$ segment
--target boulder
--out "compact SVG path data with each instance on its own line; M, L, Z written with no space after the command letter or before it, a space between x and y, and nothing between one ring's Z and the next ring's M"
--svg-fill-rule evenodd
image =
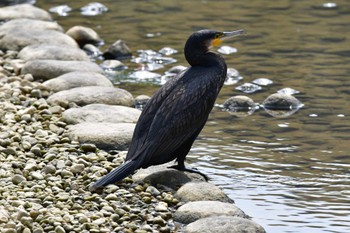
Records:
M29 45L40 44L47 44L63 46L64 45L74 47L78 47L78 44L70 37L61 32L50 30L27 29L21 30L13 29L15 30L4 31L6 32L0 32L0 49L4 51L10 50L19 51L25 47Z
M8 21L1 25L0 26L0 31L1 33L8 32L12 30L53 30L61 32L63 32L63 28L56 22L50 21L46 21L34 19L24 19L20 18L22 19L15 19Z
M19 58L26 61L33 60L59 60L72 61L70 60L79 61L90 61L90 60L86 53L82 50L78 48L73 47L64 45L39 44L38 44L33 44L35 45L30 45L25 47L19 52L18 57Z
M43 84L46 88L54 92L58 92L64 90L66 90L78 87L89 86L100 86L113 87L112 83L108 78L103 75L99 73L91 72L78 71L74 71L74 72L67 73L46 81Z
M44 20L51 21L52 19L50 14L46 11L42 9L36 7L30 4L19 4L17 5L9 6L0 8L0 21L13 19L22 18L26 18Z
M214 216L200 219L186 226L184 230L185 233L214 233L212 232L219 233L265 233L266 231L259 225L251 220L238 217L226 216Z
M221 189L213 184L206 182L190 182L185 184L176 192L176 196L177 196L179 200L186 202L195 201L217 201L233 203L234 201L227 196Z
M174 215L174 220L184 224L188 224L202 218L213 216L218 216L223 215L228 216L232 216L244 218L248 218L248 216L240 209L233 204L216 201L197 201L193 202L189 202L183 205L177 209Z
M92 29L87 27L81 26L74 26L67 31L66 34L71 37L78 43L80 47L82 47L87 44L89 44L98 45L102 43L102 40L98 34Z
M75 71L79 71L94 72L103 74L103 70L96 64L92 62L82 61L71 61L49 60L32 60L34 61L29 61L25 63L21 70L21 74L28 74L26 73L32 74L35 80L41 79L43 80L47 80L58 77L60 75Z
M98 148L108 150L123 150L127 149L131 141L132 135L136 124L130 123L81 123L74 125L68 126L68 131L72 140L78 141L82 144L83 143L88 143L95 144Z
M63 119L69 124L76 124L84 122L96 122L117 123L136 123L141 113L141 111L134 108L123 106L112 105L100 104L91 104L80 108L73 108L66 110L63 114Z
M202 181L205 179L201 175L194 173L180 171L168 167L174 166L174 162L170 162L165 164L154 166L149 167L145 169L141 169L136 172L132 177L134 181L144 181L154 186L160 185L168 187L174 190L176 190L183 185L189 182L194 181Z
M132 55L131 51L124 41L123 40L119 40L115 42L115 43L108 47L108 49L103 53L103 57L106 59L126 59L131 57Z
M80 106L97 103L115 105L132 106L134 100L132 95L127 91L123 89L111 87L91 86L85 87L79 87L67 90L62 91L55 93L48 98L47 102L54 105L65 105L68 103L74 103Z

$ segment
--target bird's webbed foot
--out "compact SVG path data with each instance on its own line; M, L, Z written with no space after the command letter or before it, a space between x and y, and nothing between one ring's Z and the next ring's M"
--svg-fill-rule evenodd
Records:
M176 164L178 165L174 165L167 168L172 168L177 169L177 170L186 172L195 173L201 175L205 180L206 181L210 180L209 179L209 177L205 174L201 172L196 168L187 168L183 165L182 165Z

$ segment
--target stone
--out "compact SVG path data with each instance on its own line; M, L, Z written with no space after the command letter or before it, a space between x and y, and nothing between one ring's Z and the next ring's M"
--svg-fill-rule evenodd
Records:
M82 47L86 44L89 44L98 45L102 43L102 40L98 34L92 29L87 27L81 26L75 26L67 30L66 34L71 37L78 43L80 47Z
M136 123L141 113L141 111L134 108L123 106L112 105L100 104L91 104L80 108L72 108L65 111L62 116L65 122L69 124L76 124L84 122L99 122L120 123Z
M17 174L13 176L12 179L12 183L16 185L22 183L20 182L26 181L26 178L21 175Z
M117 105L132 106L134 100L132 95L130 93L123 89L111 87L91 86L86 87L79 87L68 90L61 91L53 94L47 100L48 104L57 105L65 104L66 102L70 103L74 103L80 106L97 103L107 104L112 105Z
M266 231L259 225L251 220L238 217L226 216L214 216L212 217L203 218L191 223L185 227L184 232L187 233L214 233L212 232L219 233L265 233Z
M30 45L39 44L45 44L58 45L63 46L63 45L77 48L78 44L70 37L61 32L56 31L52 30L28 29L19 30L13 29L15 30L4 31L6 32L0 32L0 49L4 51L10 50L19 51L25 47Z
M132 55L131 51L123 40L118 40L109 47L108 48L103 54L103 57L106 59L126 59L131 57Z
M174 165L173 161L165 164L155 166L151 166L145 169L140 169L131 177L135 181L143 181L149 183L154 186L161 185L168 187L174 190L176 190L180 187L186 183L193 181L202 181L205 179L201 175L193 173L178 171L179 170L168 168Z
M275 93L267 97L263 102L263 107L267 109L284 110L288 110L298 108L301 104L299 100L293 96L292 95Z
M81 143L90 143L95 144L98 148L102 149L111 150L117 149L118 150L123 150L127 148L131 141L132 135L136 124L126 123L80 123L72 126L68 126L70 137L73 140L78 141Z
M29 61L25 63L21 70L21 74L32 74L35 80L48 80L70 72L77 71L103 73L103 70L96 64L92 62L82 61L71 61L49 60L32 60L34 61Z
M48 80L43 83L43 86L50 90L50 91L57 92L70 89L77 87L90 86L100 86L113 87L113 85L111 81L105 76L99 73L93 72L76 71L68 73L59 76L55 78Z
M8 21L1 25L0 26L0 32L7 32L13 30L53 30L61 32L63 32L63 28L56 22L50 21L46 21L34 19L29 19L21 18L19 19L15 19Z
M51 21L52 19L50 14L46 11L42 9L36 7L30 4L19 4L17 5L9 6L0 8L0 21L8 20L12 19L23 18L37 19Z
M19 52L18 57L19 58L26 61L33 60L55 60L76 61L90 61L90 60L86 53L82 50L74 47L63 45L40 44L33 44L35 45L30 45L25 47Z
M176 195L180 200L184 202L197 201L218 201L231 203L235 202L227 196L221 189L213 184L206 182L190 182L185 184L181 187L181 188L177 190Z
M248 109L255 108L255 102L250 98L246 96L244 96L238 95L240 96L235 96L231 97L224 102L223 105L224 108L230 111L235 111L238 109Z
M143 110L147 103L149 101L151 97L150 97L146 95L140 95L136 97L135 100L134 105L136 109Z
M189 202L183 205L177 209L174 215L174 220L184 224L188 224L202 218L213 216L220 216L220 215L240 217L243 218L248 218L248 216L240 209L233 204L216 201L196 201L194 202Z

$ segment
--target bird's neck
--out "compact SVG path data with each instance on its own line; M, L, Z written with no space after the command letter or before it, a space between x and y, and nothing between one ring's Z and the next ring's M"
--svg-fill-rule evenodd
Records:
M226 66L224 59L218 54L208 51L204 52L200 51L202 52L194 52L186 53L185 51L185 57L188 62L191 66L202 66L206 67L213 66Z

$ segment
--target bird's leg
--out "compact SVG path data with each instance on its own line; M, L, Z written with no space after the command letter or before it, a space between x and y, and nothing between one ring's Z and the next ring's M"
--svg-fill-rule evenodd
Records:
M201 175L205 180L206 181L210 180L209 179L208 176L198 170L199 169L193 168L186 168L184 162L185 161L178 161L178 164L176 165L174 165L167 168L172 168L177 169L177 170L186 172L195 173Z

